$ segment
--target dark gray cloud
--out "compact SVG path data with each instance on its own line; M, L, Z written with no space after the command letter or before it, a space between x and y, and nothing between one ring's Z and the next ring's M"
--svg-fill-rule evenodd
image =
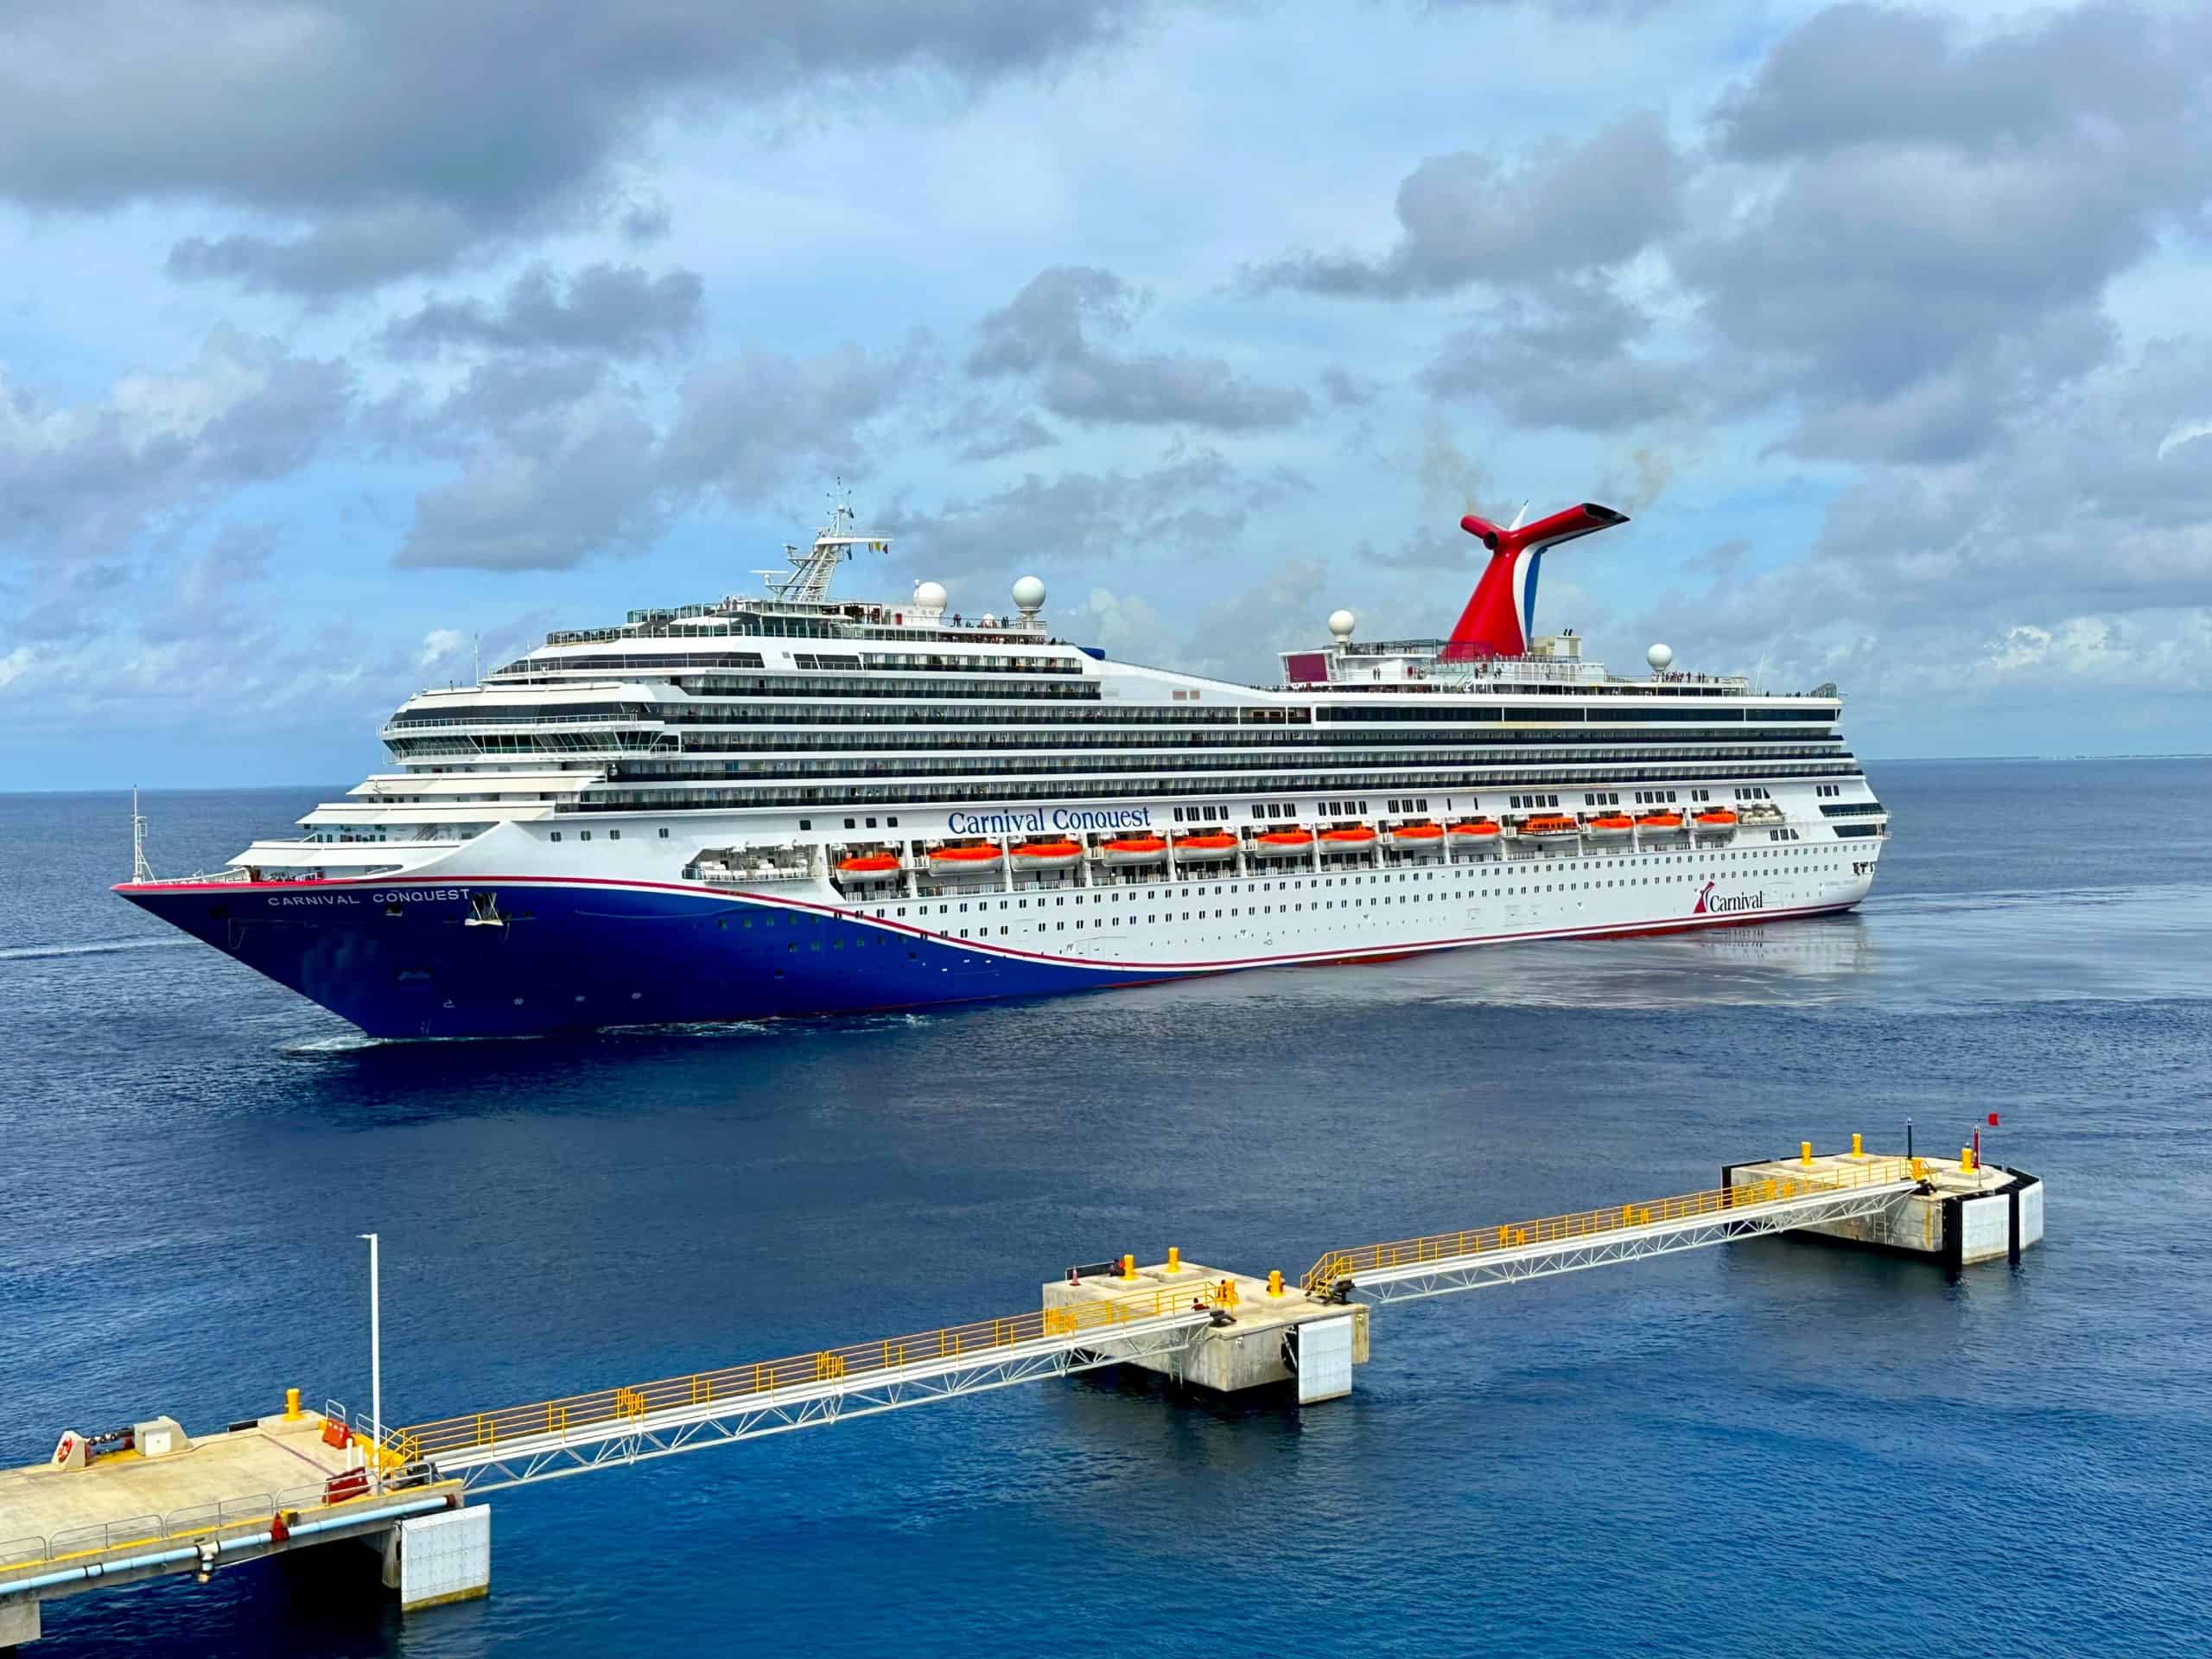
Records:
M1249 381L1220 358L1177 353L1126 354L1097 344L1095 334L1126 334L1142 306L1142 297L1111 272L1089 267L1054 267L1038 275L1005 307L982 319L966 369L976 378L1034 375L1038 399L1047 411L1081 423L1182 424L1224 432L1277 429L1295 424L1307 415L1312 403L1303 390Z
M1385 255L1295 253L1246 272L1246 282L1253 289L1292 289L1327 296L1390 299L1449 292L1478 283L1501 287L1556 278L1619 264L1675 226L1685 168L1658 114L1643 111L1625 118L1577 145L1554 142L1533 148L1510 168L1488 154L1465 152L1430 157L1402 182L1395 202L1402 233Z
M513 0L462 5L413 0L14 0L0 23L0 194L44 207L100 209L149 198L212 201L288 223L181 245L177 270L321 295L450 264L467 250L536 222L631 212L609 188L612 170L639 152L648 122L677 100L779 102L805 95L815 110L831 106L836 91L877 90L895 76L918 75L962 92L1055 65L1122 30L1128 0L954 0L923 6L888 0L580 0L553 9Z
M618 359L645 356L671 349L695 334L700 323L703 286L697 274L677 269L653 276L640 268L601 264L578 270L563 281L549 267L537 265L515 280L496 307L474 299L431 299L415 312L388 321L380 336L388 349L399 355L428 355L452 348L549 349L595 353Z

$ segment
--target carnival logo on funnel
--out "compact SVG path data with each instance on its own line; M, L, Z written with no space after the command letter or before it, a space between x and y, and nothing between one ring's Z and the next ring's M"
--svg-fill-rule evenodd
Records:
M1752 893L1713 897L1716 882L1709 880L1698 894L1693 914L1727 914L1761 910L1764 908L1764 897L1763 890Z

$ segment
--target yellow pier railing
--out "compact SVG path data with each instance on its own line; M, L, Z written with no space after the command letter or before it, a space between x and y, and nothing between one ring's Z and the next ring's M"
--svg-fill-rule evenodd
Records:
M1217 1305L1235 1293L1227 1281L1170 1288L1148 1287L1123 1292L1117 1284L1111 1297L843 1346L438 1420L391 1431L383 1455L401 1465L465 1450L487 1449L532 1436L557 1436L671 1409L733 1401L801 1385L859 1378L937 1359L970 1357L1035 1341L1073 1336L1093 1329L1109 1336L1116 1326Z
M1871 1158L1847 1166L1808 1166L1787 1176L1769 1177L1743 1185L1454 1232L1440 1233L1328 1252L1319 1259L1300 1281L1308 1294L1324 1294L1342 1281L1360 1273L1622 1232L1632 1229L1716 1215L1732 1209L1921 1178L1925 1160L1900 1158Z

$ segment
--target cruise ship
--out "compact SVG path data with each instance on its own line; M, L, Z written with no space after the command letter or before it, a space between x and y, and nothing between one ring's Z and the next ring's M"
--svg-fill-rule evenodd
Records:
M962 614L927 581L903 603L832 598L839 569L888 546L843 507L754 594L631 613L623 625L562 632L472 685L418 692L383 728L392 766L210 874L159 881L140 863L121 895L379 1038L480 1038L611 1026L841 1014L1120 987L1233 970L1363 963L1513 941L1629 935L1843 912L1869 893L1889 820L1840 733L1837 688L1777 694L1739 677L1687 671L1654 645L1645 673L1610 674L1572 632L1532 632L1540 565L1548 550L1627 521L1586 503L1525 524L1462 520L1488 552L1478 585L1448 639L1362 640L1350 611L1327 618L1328 643L1282 654L1281 683L1262 688L1124 661L1054 635L1039 579L1023 576L1001 613Z

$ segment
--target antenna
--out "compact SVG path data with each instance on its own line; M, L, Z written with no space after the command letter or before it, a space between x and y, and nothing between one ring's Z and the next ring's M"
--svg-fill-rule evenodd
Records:
M480 688L482 683L480 639L480 632L472 633L472 639L474 653L474 675L476 683Z
M152 884L157 880L150 868L145 851L146 819L139 811L138 791L134 785L131 793L132 870L131 880L134 884Z

